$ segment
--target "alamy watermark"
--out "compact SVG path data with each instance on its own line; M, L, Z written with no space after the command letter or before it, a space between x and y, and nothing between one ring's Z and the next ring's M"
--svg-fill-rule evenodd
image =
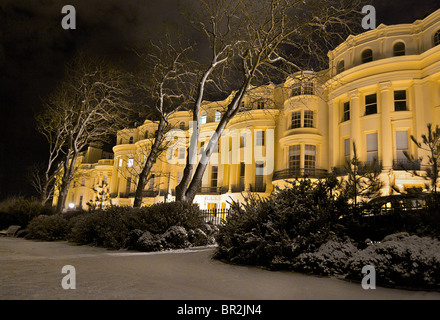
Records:
M74 266L70 265L66 265L62 267L61 273L67 275L62 278L61 284L62 288L66 290L72 289L76 289L76 270Z

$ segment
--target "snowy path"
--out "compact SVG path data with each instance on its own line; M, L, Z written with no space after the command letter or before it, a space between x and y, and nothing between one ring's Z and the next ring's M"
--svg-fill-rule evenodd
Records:
M114 251L86 246L75 246L65 242L40 242L9 238L0 238L0 299L161 299L210 300L214 299L245 300L344 299L440 299L440 292L408 291L377 287L377 290L363 290L360 284L333 279L286 272L272 272L255 268L230 265L211 259L213 248L207 248L161 253L143 253L124 251ZM76 290L64 290L60 284L64 276L61 272L64 265L73 265L76 271Z

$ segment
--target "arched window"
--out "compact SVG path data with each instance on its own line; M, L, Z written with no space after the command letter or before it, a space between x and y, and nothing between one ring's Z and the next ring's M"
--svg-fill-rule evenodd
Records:
M403 42L399 41L400 42L395 43L393 47L393 56L404 56L406 54L405 49L405 44Z
M183 120L181 123L180 121L179 127L181 130L185 130L185 123Z
M440 28L434 35L433 42L435 47L436 46L440 44Z
M336 72L337 70L337 74L338 74L344 71L345 69L345 64L344 60L340 60L340 61L337 65Z
M362 63L365 63L373 61L373 53L371 49L367 49L363 51L361 55L362 61Z
M133 137L131 136L129 140L129 144L132 144L133 142Z
M203 112L201 115L200 120L200 124L204 124L207 123L207 112Z

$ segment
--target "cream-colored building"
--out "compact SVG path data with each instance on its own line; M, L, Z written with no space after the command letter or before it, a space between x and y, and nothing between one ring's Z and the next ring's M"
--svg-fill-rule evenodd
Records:
M407 162L404 151L425 160L414 169L424 170L428 156L411 142L410 135L418 138L427 131L427 123L440 124L440 9L423 19L407 24L389 26L381 25L373 30L349 38L328 54L330 69L316 73L304 72L294 74L281 84L272 84L252 89L242 101L247 111L239 114L229 123L204 175L201 189L195 200L202 209L228 208L228 201L241 199L243 191L256 192L262 196L268 196L276 186L283 186L286 180L301 176L318 178L335 168L341 168L347 158L353 156L352 143L356 144L358 155L361 161L378 160L382 170L381 176L386 185L382 193L387 194L391 184L401 189L422 185L426 182L403 169L415 168ZM80 165L82 172L70 191L66 205L85 207L86 203L96 198L96 187L106 180L112 203L116 205L132 205L139 168L146 159L146 153L157 126L147 119L140 127L119 131L114 149L114 159L89 159ZM176 130L169 147L153 167L153 175L144 192L144 205L173 199L175 188L182 176L192 117L190 113L182 111L172 115L170 120ZM201 118L201 137L198 148L203 148L208 142L203 140L203 134L209 135L216 127L229 98L224 101L204 102Z

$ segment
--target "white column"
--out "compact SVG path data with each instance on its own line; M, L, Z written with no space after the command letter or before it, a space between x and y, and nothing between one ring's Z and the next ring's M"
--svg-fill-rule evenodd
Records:
M385 82L379 83L381 117L380 132L378 135L378 139L380 139L382 165L384 170L388 170L392 169L393 162L394 156L392 138L391 116L390 114L392 110L393 106L393 94L391 82Z

